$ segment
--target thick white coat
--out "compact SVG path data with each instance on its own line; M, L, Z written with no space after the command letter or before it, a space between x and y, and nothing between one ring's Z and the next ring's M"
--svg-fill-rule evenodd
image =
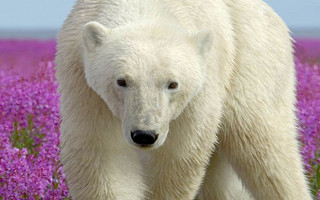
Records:
M295 74L291 42L287 27L268 5L259 0L78 0L60 32L58 40L57 75L61 97L61 157L72 197L78 199L138 200L144 199L163 200L193 200L198 193L199 199L216 200L230 199L239 200L257 199L272 200L311 200L304 174L297 139L295 108ZM159 139L151 151L136 150L129 133L135 128L147 129L154 128L159 134ZM175 93L162 91L160 85L172 77L177 79L181 86ZM125 75L132 78L130 87L125 89L117 87L114 83L118 75Z

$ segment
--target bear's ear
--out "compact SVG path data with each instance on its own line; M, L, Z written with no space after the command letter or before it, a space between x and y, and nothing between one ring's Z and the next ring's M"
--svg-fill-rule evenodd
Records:
M105 27L101 24L97 22L89 22L84 26L83 33L83 38L84 44L85 46L88 51L94 51L96 47L98 47L102 45L105 40L106 40L108 35L111 33L111 29L109 29Z
M204 29L191 36L191 37L195 44L199 54L205 59L207 59L207 57L210 52L212 45L213 38L212 33L209 29Z

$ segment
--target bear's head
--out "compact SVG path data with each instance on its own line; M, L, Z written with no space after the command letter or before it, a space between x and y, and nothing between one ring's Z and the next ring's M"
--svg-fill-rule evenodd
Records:
M211 47L212 39L210 31L204 30L191 35L178 26L149 24L147 23L110 29L97 22L90 22L85 25L83 33L84 59L84 67L87 83L106 103L114 115L121 119L123 133L128 143L143 149L153 149L162 145L166 139L169 131L169 124L172 120L176 119L192 99L201 89L205 81L207 58Z

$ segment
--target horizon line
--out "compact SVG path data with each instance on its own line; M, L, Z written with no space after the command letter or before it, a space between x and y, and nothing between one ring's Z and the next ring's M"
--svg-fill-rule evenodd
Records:
M42 29L36 30L16 29L13 29L9 30L0 30L0 39L41 39L56 39L59 31L58 29ZM320 38L320 29L314 28L290 28L291 36L294 38Z

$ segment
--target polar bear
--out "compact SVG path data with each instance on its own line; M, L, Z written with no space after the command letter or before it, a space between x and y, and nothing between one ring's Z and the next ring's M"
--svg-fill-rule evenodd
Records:
M295 110L295 75L290 36L286 26L270 7L260 0L78 0L59 34L56 67L61 97L61 158L72 198L79 199L140 200L191 200L197 197L203 200L219 199L311 200L304 174L298 145Z

